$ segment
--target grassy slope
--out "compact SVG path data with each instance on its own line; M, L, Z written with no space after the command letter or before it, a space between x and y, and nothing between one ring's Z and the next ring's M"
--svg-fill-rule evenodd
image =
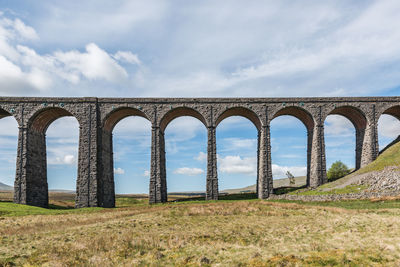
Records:
M349 185L343 188L338 188L342 185L357 175L363 174L374 171L382 171L385 167L396 166L400 166L400 143L397 143L386 150L380 155L379 155L377 159L371 163L355 172L335 181L325 184L315 189L306 191L301 190L290 193L290 194L309 195L337 194L354 193L360 192L368 188L365 186Z
M380 171L389 166L400 166L400 143L397 143L389 148L380 155L379 156L375 161L357 171L356 174L360 174L369 172L374 171Z
M244 266L261 266L348 265L352 266L369 265L396 265L400 263L400 201L350 201L330 203L295 203L252 200L232 201L199 201L153 205L144 204L142 200L125 198L118 200L123 208L111 209L81 209L78 213L67 210L58 210L62 215L2 217L0 221L0 265L31 265L68 266L79 265L108 266L112 265L141 266L197 266L201 265Z

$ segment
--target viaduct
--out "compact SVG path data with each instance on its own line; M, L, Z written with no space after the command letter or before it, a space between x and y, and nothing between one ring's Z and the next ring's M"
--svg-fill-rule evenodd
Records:
M140 116L149 120L152 125L151 150L151 165L149 187L149 203L167 202L167 181L166 176L164 131L169 123L174 119L181 116L191 116L200 120L208 130L206 190L206 199L218 199L218 187L216 145L216 128L221 121L230 116L243 116L250 120L258 130L258 152L257 194L260 199L268 198L272 191L271 153L270 136L270 121L279 116L290 115L302 121L307 130L308 141L307 154L307 186L316 187L326 182L326 168L324 134L324 119L331 114L338 114L350 119L356 130L356 168L360 168L374 160L378 154L377 121L382 114L389 114L400 119L400 97L355 97L315 98L58 98L0 97L0 118L13 115L19 126L16 174L14 190L14 202L24 204L44 207L48 206L48 192L46 162L46 130L53 121L63 116L74 116L80 124L78 170L76 189L76 207L115 207L112 134L114 126L122 119L128 116Z

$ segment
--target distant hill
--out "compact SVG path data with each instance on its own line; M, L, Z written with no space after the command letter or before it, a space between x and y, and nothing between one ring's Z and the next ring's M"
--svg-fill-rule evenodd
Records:
M256 192L256 184L253 185L236 189L229 189L223 190L220 192L224 193L233 194L239 193ZM290 187L291 186L288 178L284 178L282 179L277 179L273 180L273 184L274 188L286 187ZM300 177L295 177L295 183L292 187L298 187L302 186L306 184L306 176L298 176Z
M66 193L75 193L75 192L74 190L60 189L49 189L50 192Z
M6 184L0 182L0 190L6 191L10 191L13 190L13 187Z
M10 191L14 190L13 186L10 186L6 184L0 182L0 190L5 191ZM68 193L75 193L75 191L74 190L58 189L49 189L50 192Z

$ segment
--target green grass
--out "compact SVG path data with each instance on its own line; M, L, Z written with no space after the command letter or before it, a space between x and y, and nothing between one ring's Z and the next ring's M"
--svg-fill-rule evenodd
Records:
M34 215L51 215L71 213L84 213L95 212L104 209L102 208L95 207L93 208L69 209L68 208L52 205L49 206L49 208L43 208L25 205L12 203L13 202L0 202L0 216L3 217L17 216Z
M147 205L148 203L148 199L146 198L139 199L131 197L116 197L116 207L129 207L134 205L138 205L142 204L143 205Z
M0 202L0 217L7 217L33 215L52 215L78 213L90 213L103 211L106 209L97 207L90 208L72 209L60 206L50 205L49 209L43 208L11 203L12 202ZM338 207L348 209L375 209L400 208L400 200L387 200L381 201L359 200L332 201L330 202L317 202L319 201L308 202L285 200L265 200L273 202L294 203L306 205ZM203 204L219 202L232 202L230 203L245 201L259 201L254 193L241 194L237 194L221 196L219 201L210 201L191 199L188 201L184 201L170 202L166 204L155 204L158 205L170 206L179 205L184 205ZM138 206L144 206L149 205L146 199L138 199L126 197L117 198L117 209Z
M355 201L315 202L252 200L191 201L152 205L148 205L140 201L123 198L116 200L126 205L132 206L81 214L5 217L0 220L0 266L255 266L400 266L400 228L399 224L400 208L400 200L380 201L359 200ZM37 210L44 211L39 208L29 208ZM65 209L60 212L71 212ZM21 208L25 206L13 204ZM45 212L52 212L51 208Z
M368 187L365 185L348 185L348 186L341 188L334 189L327 191L322 190L328 187L326 186L322 186L313 190L299 191L290 192L289 194L292 195L321 195L340 194L358 193L361 192Z
M366 210L387 209L400 209L400 200L376 200L378 201L372 200L353 200L331 201L325 201L327 202L319 201L314 201L308 202L289 200L270 200L271 202L290 203L296 203L302 205L320 206L333 207L348 209Z
M361 174L373 171L380 171L389 166L399 166L400 164L400 143L397 143L382 153L376 160L364 167L354 173L355 174Z

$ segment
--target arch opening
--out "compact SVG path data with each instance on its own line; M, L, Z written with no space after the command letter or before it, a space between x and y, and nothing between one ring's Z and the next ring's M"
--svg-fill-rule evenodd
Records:
M79 140L79 123L75 117L66 117L65 116L54 119L54 117L47 117L47 120L40 120L44 124L39 125L45 130L45 155L46 169L45 178L47 183L48 197L49 204L52 204L66 206L71 208L74 207L75 193L77 184L78 162Z
M191 108L185 107L179 107L171 110L164 115L160 122L160 127L163 132L164 132L168 125L175 119L181 117L193 117L197 119L201 122L202 122L205 127L207 127L207 123L204 117L197 111Z
M168 123L164 133L166 154L165 159L166 169L167 195L168 201L170 201L186 197L196 197L205 198L206 185L207 159L207 130L202 121L191 116L176 117Z
M18 141L18 125L17 121L11 114L4 110L0 108L0 136L1 150L0 159L2 163L0 166L1 177L0 178L0 182L4 184L3 186L4 194L2 194L1 200L12 201L14 193L12 187L14 186L16 169L16 164Z
M391 107L384 111L383 114L390 115L400 120L400 106L394 106L392 107Z
M358 122L354 122L354 116L351 121L349 118L338 113L334 113L327 116L324 122L325 156L326 154L326 171L328 172L334 162L340 161L346 165L351 170L357 169L360 167L361 149L363 136L359 131L357 127L362 127L363 125Z
M400 139L400 106L393 106L384 111L382 115L378 118L378 141L380 152L378 153L382 153L387 149L396 144Z
M309 155L310 136L308 132L312 131L313 125L311 115L303 112L299 109L295 109L290 107L280 111L275 116L270 123L271 135L271 162L273 182L273 190L275 194L279 194L307 186L309 177L308 170L310 162Z
M117 206L119 202L119 198L135 198L139 200L147 201L148 197L149 186L151 146L151 123L147 119L140 115L126 115L126 113L119 113L125 116L121 119L113 126L112 137L112 144L113 157L112 162L113 184Z
M217 164L219 199L223 199L226 194L249 193L248 198L257 198L256 190L257 178L257 162L258 136L259 130L255 123L259 123L253 118L251 121L248 117L232 115L237 113L228 113L220 117L221 120L217 123L218 127L216 128Z
M234 116L237 117L243 117L251 121L257 129L259 132L260 130L262 125L259 117L254 112L249 109L242 107L234 107L226 110L217 118L216 125L215 124L216 128L221 122L227 118Z

